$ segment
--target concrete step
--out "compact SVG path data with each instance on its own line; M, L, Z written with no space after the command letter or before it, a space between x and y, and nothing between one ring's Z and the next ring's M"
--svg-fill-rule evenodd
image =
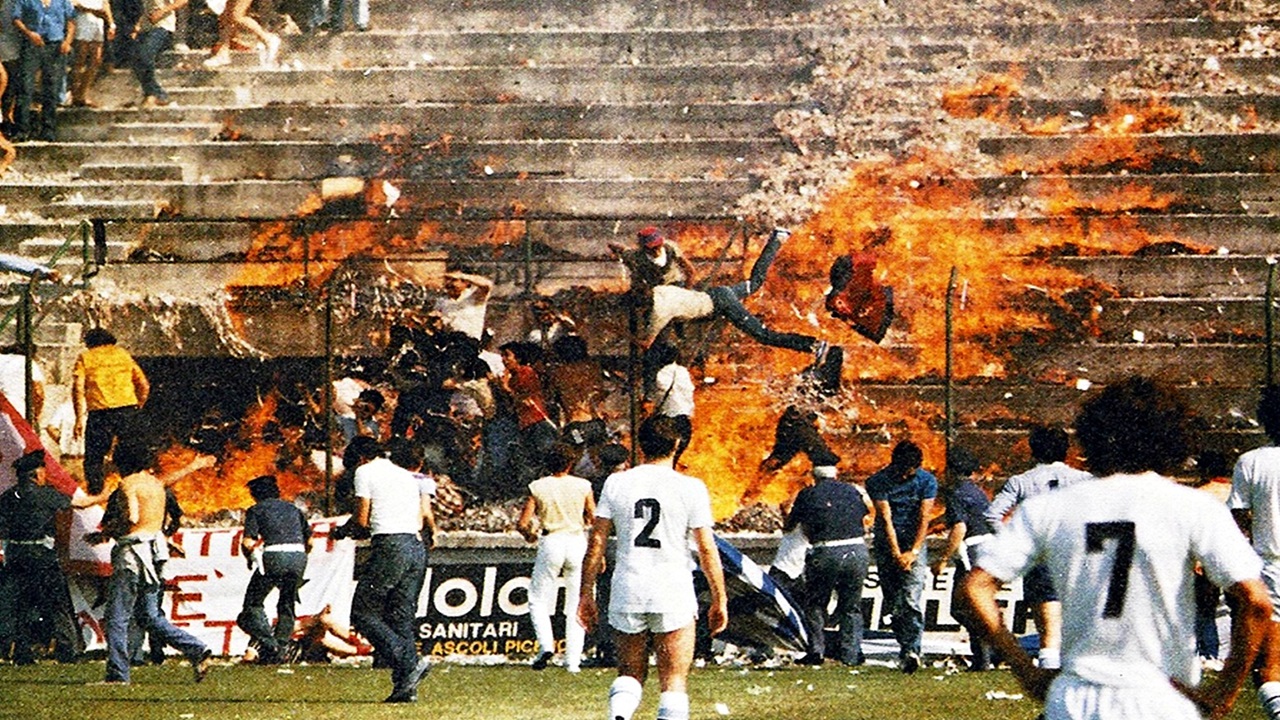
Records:
M183 177L183 166L175 163L119 163L107 161L82 165L79 170L81 178L85 180L98 181L108 180L126 182L139 180L146 181L181 181Z
M82 247L77 241L64 248L65 238L50 237L48 238L33 238L21 243L20 252L25 255L45 261L62 249L63 253L58 262L58 267L80 266L84 264L84 256ZM109 262L118 262L127 260L135 245L129 242L114 241L109 239L106 244L107 253L105 259ZM90 257L94 257L92 247Z
M804 79L808 70L804 63L787 64L769 63L706 63L702 64L653 66L643 65L496 68L490 67L369 68L365 70L165 71L158 73L159 81L181 106L197 104L181 96L183 88L198 88L202 94L212 89L233 92L236 101L219 105L265 105L271 103L293 103L396 104L410 102L493 102L582 103L780 101L788 99L788 84ZM118 72L99 81L99 93L105 97L132 98L137 92L135 81Z
M965 70L972 74L1018 74L1022 89L1046 92L1058 97L1067 96L1100 97L1104 89L1111 86L1113 78L1121 73L1137 69L1146 61L1140 57L1120 57L1104 58L1036 57L1017 61L1003 60L984 60L964 63ZM881 64L880 70L888 76L887 85L906 88L935 85L940 81L938 74L954 70L954 63L940 62L898 61ZM1265 87L1275 86L1271 79L1280 67L1280 58L1222 55L1215 55L1224 75ZM1199 65L1208 57L1193 55L1181 58Z
M677 65L711 63L788 63L807 53L805 47L822 28L777 26L691 28L654 26L621 31L548 29L489 31L465 31L447 30L408 32L398 28L365 33L298 35L284 38L278 62L284 67L298 69L405 66L467 66L518 67L540 65L603 66L616 65ZM169 53L167 67L201 71L208 53L201 49L182 53ZM259 53L253 51L232 52L232 63L222 70L255 70L261 68Z
M1072 239L1082 245L1089 245L1092 238L1105 238L1111 235L1147 234L1153 242L1182 242L1204 252L1221 251L1246 255L1264 255L1276 252L1276 236L1280 233L1280 216L1260 214L1192 214L1171 212L1166 214L1134 214L1122 210L1115 213L1084 214L1049 217L1027 214L1014 217L990 217L983 221L984 230L997 234L1022 235L1029 232L1054 232L1064 239Z
M1065 176L991 176L974 179L978 194L992 201L1020 197L1068 200L1079 205L1078 215L1093 212L1115 212L1117 208L1136 214L1276 214L1280 209L1280 175L1256 173L1206 173L1196 175L1162 174L1145 175L1139 180L1123 175Z
M1224 343L1259 342L1265 338L1265 301L1261 298L1172 298L1113 298L1102 301L1103 310L1100 316L1101 341L1111 343L1138 342L1175 343Z
M513 0L452 0L432 4L428 10L417 4L397 0L391 3L377 4L371 9L371 27L375 29L389 28L427 30L529 30L547 28L582 28L609 29L716 26L726 24L726 7L718 0L660 0L638 4L621 0L570 3L548 0L521 3ZM732 6L732 17L740 22L763 25L776 24L801 13L812 12L832 4L831 0L744 0Z
M384 132L395 135L446 135L475 140L596 139L628 138L671 139L710 137L747 139L777 136L772 117L791 104L748 100L742 102L704 103L641 102L625 104L484 103L480 104L431 103L390 106L272 104L258 107L222 108L167 107L149 111L68 109L59 115L59 136L69 142L94 142L106 140L113 125L142 122L162 122L180 124L219 124L231 136L255 140L309 140L339 143L368 141L372 133Z
M315 141L271 141L197 142L175 135L166 143L158 132L149 142L104 142L34 146L20 157L22 167L38 168L42 172L72 172L88 163L92 173L79 172L83 180L105 179L111 165L122 168L119 179L224 181L247 177L282 180L318 179L331 176L390 177L413 179L521 177L538 176L589 178L657 177L747 179L756 165L777 155L784 147L778 140L707 139L693 140L454 141L447 139L397 142L394 138L381 143L362 142L338 144Z
M221 125L214 123L184 122L158 122L148 119L138 122L115 123L107 127L103 141L126 143L137 145L159 144L170 146L180 143L202 142L214 138L221 129Z
M1057 343L1020 349L1016 354L1015 366L1011 371L1014 375L1036 378L1060 378L1071 384L1078 378L1101 384L1113 383L1130 375L1139 374L1178 384L1200 384L1222 386L1260 386L1264 380L1264 347L1260 344L1197 343L1193 344L1131 343L1121 344L1102 343L1092 344L1071 344Z
M1098 136L1054 136L1048 137L1006 136L982 138L978 146L982 152L1000 159L1004 168L1009 171L1044 172L1044 168L1053 168L1053 172L1080 174L1125 172L1131 176L1149 173L1179 173L1183 174L1239 172L1252 173L1271 173L1280 168L1280 135L1266 132L1233 134L1201 134L1147 135L1121 138Z
M1100 257L1058 258L1054 263L1114 288L1122 297L1242 299L1256 299L1264 296L1269 265L1265 256L1182 255L1161 257L1106 256Z
M664 208L674 217L732 217L736 200L754 186L746 180L658 179L585 180L544 178L512 179L503 178L481 181L419 180L409 181L389 179L403 193L395 205L396 212L414 216L454 215L492 217L497 213L507 213L508 217L616 217L651 216L656 208ZM4 186L4 192L14 207L36 209L48 217L76 217L129 218L152 217L161 212L196 218L285 218L302 210L319 191L319 182L297 181L241 180L203 183L141 182L116 185L84 183L68 184L58 183ZM350 215L351 208L344 206L341 214ZM363 203L357 203L362 215L365 211Z

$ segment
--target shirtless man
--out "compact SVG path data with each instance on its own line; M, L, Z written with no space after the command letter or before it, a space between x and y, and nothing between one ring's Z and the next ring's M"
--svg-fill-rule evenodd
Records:
M157 589L162 582L157 566L167 558L167 543L162 529L165 515L165 484L210 465L213 458L200 457L181 470L167 475L163 481L149 471L153 459L151 450L141 444L125 441L114 451L114 461L122 477L118 491L127 507L128 531L119 537L112 551L113 573L109 584L105 623L108 652L105 682L123 684L130 682L129 625L134 618L155 638L180 651L192 664L195 682L201 682L208 672L212 652L202 641L171 624L161 611Z

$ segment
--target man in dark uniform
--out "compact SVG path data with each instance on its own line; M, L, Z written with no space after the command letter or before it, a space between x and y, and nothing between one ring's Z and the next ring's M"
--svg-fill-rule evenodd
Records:
M5 582L10 585L14 601L15 640L14 661L18 664L34 663L32 650L36 624L42 620L51 626L56 644L56 658L62 662L74 662L82 647L82 642L76 626L67 583L59 563L55 545L55 519L58 514L73 507L86 507L103 501L103 496L83 496L73 499L46 484L44 450L35 450L25 454L13 463L18 480L16 485L0 496L0 539L5 540Z
M248 487L255 503L246 513L244 531L241 542L246 560L253 571L236 624L258 644L260 662L264 664L279 664L293 632L299 588L302 583L311 542L311 528L304 514L294 505L281 499L276 478L265 474L250 481ZM273 631L264 609L265 599L273 589L278 591L276 626Z
M961 589L965 577L973 567L978 547L992 536L994 529L985 515L990 502L986 494L974 481L974 476L981 468L979 461L968 449L956 445L947 452L947 480L943 490L946 508L945 522L949 530L947 544L943 552L931 565L934 575L941 578L953 556L957 559L951 592L951 613L969 633L971 653L969 671L984 671L991 667L993 660L991 647L982 640L981 626L963 598Z
M825 657L824 629L828 618L828 607L833 590L837 595L836 617L839 624L839 660L849 667L865 662L861 646L864 625L861 607L862 591L869 564L865 535L873 510L872 502L855 485L837 480L837 468L833 462L812 468L816 484L800 491L784 524L784 533L800 526L811 545L805 559L806 616L811 634L811 652L799 660L801 664L821 665Z

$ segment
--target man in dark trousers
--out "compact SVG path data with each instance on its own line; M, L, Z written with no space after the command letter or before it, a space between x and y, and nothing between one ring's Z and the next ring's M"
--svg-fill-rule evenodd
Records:
M266 474L250 481L247 486L256 503L246 511L242 546L246 560L253 573L246 591L242 610L237 619L237 625L255 641L259 648L259 663L278 664L294 629L298 591L302 583L311 544L311 528L304 514L294 505L281 499L276 478ZM278 591L276 624L273 631L264 609L265 600L273 589Z
M354 488L357 505L354 519L358 526L368 528L371 536L371 555L360 576L352 602L352 620L356 630L369 639L378 654L392 666L393 691L383 702L409 703L417 701L417 686L430 669L429 658L418 656L416 640L405 617L412 618L424 582L426 551L421 536L425 519L429 515L433 482L380 456L360 465L355 471Z
M861 645L864 626L861 607L862 590L870 562L864 535L874 510L871 501L855 485L838 480L835 457L812 469L816 484L801 490L784 524L784 533L800 526L810 543L805 562L806 616L811 634L810 652L799 660L800 664L821 665L826 657L824 631L828 618L828 608L833 590L837 597L836 618L839 624L839 659L846 667L864 663Z
M117 439L132 437L139 412L148 399L150 386L146 376L128 352L118 346L114 335L102 328L92 328L84 334L85 351L77 358L73 371L72 395L75 414L75 438L83 437L85 444L84 471L90 494L101 492L104 479L103 462Z
M874 552L886 610L892 615L892 630L900 648L900 667L904 673L911 674L919 669L924 620L922 593L929 574L924 546L937 489L936 477L921 468L924 454L915 443L905 440L894 445L890 465L868 478L867 489L877 512Z
M969 671L984 671L992 666L994 658L990 646L983 641L980 624L968 607L961 590L965 577L974 567L978 548L992 536L995 528L984 515L991 501L974 480L982 466L972 452L962 446L954 446L948 451L946 480L943 490L946 509L944 518L948 529L948 541L942 553L930 564L934 575L941 578L953 556L957 561L953 578L951 598L951 614L968 631L971 653Z
M35 625L41 618L52 626L58 661L74 662L82 645L74 620L74 614L66 580L59 563L55 545L55 520L58 514L73 507L85 507L105 501L105 495L71 498L46 484L44 450L34 450L23 455L13 463L18 483L0 496L0 537L6 544L5 581L12 584L15 601L15 641L14 660L17 665L34 663L32 651Z

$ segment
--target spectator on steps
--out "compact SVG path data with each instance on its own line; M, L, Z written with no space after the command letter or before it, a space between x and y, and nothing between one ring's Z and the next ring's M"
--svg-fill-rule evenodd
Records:
M75 11L69 0L17 0L13 9L12 22L24 39L21 55L23 81L20 89L15 115L17 129L16 140L36 139L52 142L56 139L56 113L60 99L60 84L67 71L67 58L75 32ZM32 119L32 108L38 76L39 80L41 110L39 119Z
M348 6L356 29L361 32L369 30L369 7L368 0L332 0L329 4L330 10L327 22L322 26L333 32L342 32L346 30L343 16Z
M17 96L21 83L21 66L20 61L23 39L11 20L17 0L0 0L0 38L0 95L0 134L13 137L16 133L14 113Z
M227 4L219 19L219 41L210 57L204 61L204 66L208 68L223 67L230 64L231 60L230 54L240 28L244 28L257 37L265 49L263 64L268 68L276 65L281 44L281 40L279 36L266 30L253 18L247 14L253 0L227 0Z
M102 64L104 41L115 39L116 27L109 4L104 0L73 0L73 5L76 9L76 28L70 74L70 86L71 104L75 107L97 107L95 103L87 98L89 88L96 79Z
M157 81L155 69L157 57L170 46L176 26L176 11L187 5L188 0L144 0L144 11L131 33L136 42L134 58L134 72L143 92L142 108L147 109L171 104L171 99Z

